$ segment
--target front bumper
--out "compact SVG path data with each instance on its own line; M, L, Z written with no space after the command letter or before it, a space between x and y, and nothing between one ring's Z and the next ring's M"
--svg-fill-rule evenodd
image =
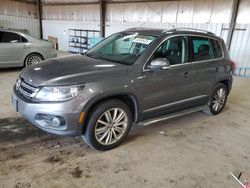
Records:
M27 120L34 125L47 132L60 135L81 135L83 126L79 121L80 114L82 111L85 102L81 96L77 96L77 97L71 100L63 102L39 103L35 103L24 99L16 93L15 88L12 97L12 103L16 111L20 113ZM48 122L50 117L59 117L63 120L63 124L60 126L54 126Z

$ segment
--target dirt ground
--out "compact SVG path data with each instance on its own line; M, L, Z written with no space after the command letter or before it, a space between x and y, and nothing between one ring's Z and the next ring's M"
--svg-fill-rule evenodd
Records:
M112 187L116 188L121 187L170 187L185 188L190 187L215 188L234 188L241 187L229 176L229 171L236 172L248 172L250 180L250 94L250 79L244 78L235 78L234 86L226 107L222 114L215 116L209 116L200 112L170 120L147 127L140 127L134 126L125 142L119 147L113 150L105 152L96 152L83 143L80 137L62 137L48 134L31 125L13 111L10 101L10 97L12 86L20 69L0 70L0 188L7 188L14 187L18 188L39 187L58 188L64 187L99 188Z

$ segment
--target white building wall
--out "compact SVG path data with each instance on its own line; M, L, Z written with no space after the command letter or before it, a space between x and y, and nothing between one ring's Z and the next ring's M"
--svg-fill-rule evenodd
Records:
M53 36L58 38L59 50L68 51L69 49L69 29L78 29L95 30L99 30L99 22L93 22L73 21L68 21L50 20L44 20L42 21L43 25L43 33L44 39L48 39L48 35Z
M107 21L134 22L152 22L163 23L167 22L174 23L229 23L230 19L233 0L191 0L187 1L184 0L180 1L153 2L137 3L111 4L107 4Z
M233 0L210 0L206 1L196 0L192 0L188 1L176 1L156 2L134 3L129 3L107 4L106 19L106 37L113 33L132 27L145 27L147 26L165 28L170 28L178 26L204 28L210 27L219 30L218 28L222 28L222 23L228 23L230 19L231 9ZM68 50L68 30L80 28L83 29L95 29L99 30L99 23L100 17L98 4L92 4L90 5L79 5L43 6L43 30L45 40L50 35L57 37L59 41L59 50ZM216 31L220 34L221 31Z
M95 5L65 6L44 6L43 9L43 31L44 39L47 39L49 35L53 36L58 38L59 50L61 50L68 51L69 45L69 32L68 34L69 29L74 29L99 30L100 26L99 27L100 21L99 6L94 4Z
M250 22L250 1L248 0L241 0L240 3L239 10L237 18L237 21L235 21L239 24L249 24Z
M9 28L14 29L18 29L27 30L30 35L34 37L39 38L39 22L37 18L37 11L36 6L35 4L25 3L13 1L5 0L1 0L0 11L0 28L5 28L5 29Z

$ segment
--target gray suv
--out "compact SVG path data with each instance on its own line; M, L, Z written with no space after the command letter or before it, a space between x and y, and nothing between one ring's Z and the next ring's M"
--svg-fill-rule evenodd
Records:
M216 115L222 111L226 103L232 84L232 76L235 65L230 59L226 46L222 39L209 32L186 29L176 29L170 30L139 28L135 28L114 34L100 42L86 53L81 55L52 59L39 64L30 66L21 72L13 89L12 101L14 108L33 124L48 132L61 135L81 135L87 144L98 150L107 150L118 146L127 136L132 124L144 126L164 120L197 111L204 111L212 115Z

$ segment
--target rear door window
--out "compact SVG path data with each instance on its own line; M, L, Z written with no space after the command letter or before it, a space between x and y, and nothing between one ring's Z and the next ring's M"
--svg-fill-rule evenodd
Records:
M192 61L201 61L214 59L215 57L212 45L210 39L203 37L196 37L192 36L191 38L192 50Z
M15 33L10 32L6 32L2 31L0 33L0 42L3 43L17 43L22 42L22 37L19 35Z

